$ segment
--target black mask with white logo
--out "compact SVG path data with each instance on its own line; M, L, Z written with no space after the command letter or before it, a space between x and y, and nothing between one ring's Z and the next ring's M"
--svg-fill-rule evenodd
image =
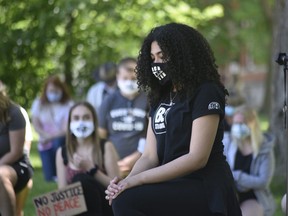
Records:
M166 65L168 64L164 63L151 63L151 68L152 72L157 79L158 79L160 84L163 85L167 84L170 80L171 81L170 77L168 75L165 71Z

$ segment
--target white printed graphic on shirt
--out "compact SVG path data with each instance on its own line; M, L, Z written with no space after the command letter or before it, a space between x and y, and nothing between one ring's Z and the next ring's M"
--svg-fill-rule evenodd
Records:
M171 105L170 104L166 104L162 103L158 108L155 113L154 118L153 124L153 128L156 134L161 134L166 133L166 127L167 123L166 118L171 107Z
M147 116L144 110L137 108L128 109L126 108L121 108L117 109L111 110L110 115L113 120L111 125L113 130L116 131L142 131L144 128L144 123L143 119Z
M217 102L211 102L208 106L208 110L219 109L220 109L220 104Z

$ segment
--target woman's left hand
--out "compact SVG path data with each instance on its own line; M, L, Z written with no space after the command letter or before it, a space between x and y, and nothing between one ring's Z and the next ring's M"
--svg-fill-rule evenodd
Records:
M107 194L106 199L109 200L109 204L111 205L113 199L114 199L125 190L129 188L137 186L134 176L132 177L128 177L122 180L117 183L115 178L111 181L105 192Z

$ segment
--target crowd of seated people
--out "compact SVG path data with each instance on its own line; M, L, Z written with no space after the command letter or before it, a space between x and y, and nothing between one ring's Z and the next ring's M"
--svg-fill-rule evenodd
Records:
M44 83L41 95L34 100L31 111L32 124L39 136L38 149L42 163L44 180L49 181L55 181L60 189L72 183L80 181L83 188L87 211L78 215L113 215L112 208L105 199L105 190L114 176L119 179L124 178L128 175L135 163L140 157L145 147L149 108L146 95L140 91L137 85L135 70L137 63L136 59L128 57L120 60L118 64L110 63L103 64L100 68L101 74L102 95L105 89L105 97L97 94L97 107L93 101L92 89L88 92L86 100L74 100L68 91L65 83L56 75L48 77ZM226 113L226 128L223 141L225 157L231 168L243 216L272 216L275 211L275 201L270 189L270 185L274 172L274 146L275 138L272 134L261 131L259 123L257 111L243 104L242 106L227 106ZM0 91L0 97L4 98L6 102L1 102L0 106L4 111L0 113L0 121L1 131L0 138L11 151L0 149L0 188L4 188L5 193L0 193L0 215L24 215L23 210L28 191L32 186L33 169L29 160L29 154L32 138L29 116L24 108L14 103L5 93ZM29 165L24 176L20 174L22 169L18 162L24 162ZM13 188L14 194L9 194L11 190L3 183L5 178L10 179L9 187ZM286 212L286 193L281 202L282 211ZM4 201L10 205L1 206ZM17 122L13 123L16 117Z

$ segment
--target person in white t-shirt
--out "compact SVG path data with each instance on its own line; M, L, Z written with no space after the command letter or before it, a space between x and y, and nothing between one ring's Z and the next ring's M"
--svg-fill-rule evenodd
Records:
M73 101L71 100L65 83L61 81L58 76L51 76L45 81L43 91L40 97L35 99L32 105L31 113L32 115L32 123L35 129L39 136L38 148L42 162L42 166L44 174L45 181L56 181L56 171L55 158L57 149L65 144L65 137L67 125L67 121L69 109L73 105Z

